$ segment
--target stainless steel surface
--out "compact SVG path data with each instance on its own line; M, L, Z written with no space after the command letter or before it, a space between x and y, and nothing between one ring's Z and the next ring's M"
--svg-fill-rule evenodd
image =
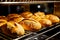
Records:
M54 0L2 0L1 2L5 1L4 2L14 2L14 1L17 2L17 1L20 2L20 1L54 1ZM55 1L56 1L56 0Z
M57 26L50 29L40 33L32 37L28 38L29 39L33 38L39 35L41 35L54 29L58 27L60 27L60 25Z
M45 38L49 38L54 36L59 33L60 33L60 32L55 33L57 34L53 33L55 34L51 36L50 37L46 35L45 34L45 33L50 32L50 31L55 29L58 28L60 29L60 23L56 23L56 24L49 27L49 29L47 28L44 29L44 28L41 30L39 30L39 33L35 32L31 32L27 31L27 34L22 36L17 36L17 38L12 38L0 32L1 39L4 39L9 40L7 39L12 40L31 40L29 39L33 40L36 39L37 40L38 39L39 40L40 38L44 39ZM37 38L38 36L39 38L39 39ZM44 31L42 31L43 29ZM45 30L45 29L46 29L47 30ZM59 30L58 29L58 31L59 31ZM43 32L40 32L41 31ZM49 33L49 35L50 35L50 34ZM41 36L42 36L43 37L41 37ZM34 39L31 39L32 38Z
M49 37L45 40L48 40L53 37L59 34L60 34L60 31L58 32L50 37Z
M24 1L20 2L0 2L0 4L21 4L19 3L28 4L26 3L31 4L35 4L46 3L51 3L56 2L60 2L60 1Z

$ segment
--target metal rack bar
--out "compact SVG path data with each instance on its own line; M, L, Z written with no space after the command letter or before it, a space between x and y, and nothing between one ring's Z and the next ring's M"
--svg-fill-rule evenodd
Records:
M56 2L60 2L60 1L21 1L23 2L19 1L21 2L0 2L0 4L20 4L21 3L28 4L26 3L30 4L34 4L45 3L51 3Z
M58 32L50 37L49 37L45 40L50 40L48 39L52 38L57 35L60 34L60 31Z
M28 34L17 38L15 39L12 40L18 40L22 38L30 35L34 33L32 32Z
M41 35L54 29L60 27L60 25L57 26L52 28L41 33L32 37L28 38L29 39L33 38L39 35Z

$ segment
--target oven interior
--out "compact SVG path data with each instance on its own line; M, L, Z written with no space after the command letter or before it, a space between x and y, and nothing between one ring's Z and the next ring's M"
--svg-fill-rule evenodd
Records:
M42 3L40 4L0 4L0 17L1 15L8 16L6 15L14 13L21 14L23 12L28 11L32 12L34 14L36 12L41 11L39 12L44 12L46 14L53 14L58 16L59 18L60 16L60 7L59 3ZM19 37L18 35L17 37L13 36L9 36L4 34L5 33L0 32L0 39L5 40L5 39L8 40L60 40L60 23L57 23L55 24L50 27L44 28L37 32L30 32L29 34L29 31L26 35Z
M44 3L40 4L0 4L0 13L3 15L7 14L6 15L10 13L21 13L25 11L29 11L33 13L40 11L41 12L45 12L46 14L49 13L53 13L54 11L54 3Z

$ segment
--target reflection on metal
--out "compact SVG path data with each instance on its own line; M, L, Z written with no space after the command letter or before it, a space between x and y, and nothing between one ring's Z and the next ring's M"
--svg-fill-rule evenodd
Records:
M30 4L34 4L43 3L51 3L56 2L60 2L60 1L26 1L22 2L0 2L0 4L15 4L24 3L28 4L26 3Z

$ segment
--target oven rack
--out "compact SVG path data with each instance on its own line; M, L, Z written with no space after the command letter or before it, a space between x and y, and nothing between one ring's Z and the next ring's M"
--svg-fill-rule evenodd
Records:
M38 38L37 37L40 36L39 38L40 38L40 40L43 40L43 39L46 40L49 39L50 37L52 38L52 36L59 34L60 32L59 31L60 31L60 24L59 25L55 25L54 27L39 33L40 33L32 37L30 37L23 40L38 40ZM50 31L57 30L57 28L59 28L58 31L56 31L56 33L53 34L51 33L52 35L49 34L50 36L46 35L47 33L50 33ZM43 35L44 35L44 36ZM43 37L42 36L43 36ZM42 37L42 38L41 38ZM44 38L45 37L45 38Z
M56 35L56 33L55 33L49 37L50 36L44 35L47 33L52 30L59 28L60 28L60 23L56 23L56 24L49 27L45 28L42 29L37 32L29 32L28 30L26 34L22 36L18 36L15 38L9 37L11 36L5 35L5 34L0 32L0 39L7 40L31 40L29 39L33 40L31 39L36 39L36 36L43 36L47 39L54 35ZM59 30L56 32L58 33L59 33L60 33L60 32L59 32L58 31L60 30Z
M31 4L37 4L48 3L53 3L60 2L60 1L20 1L16 2L12 1L14 2L9 1L5 1L4 3L3 1L1 2L0 0L0 4L28 4L26 3Z
M55 0L0 0L0 2L23 2L28 1L26 2L31 1L57 1Z

